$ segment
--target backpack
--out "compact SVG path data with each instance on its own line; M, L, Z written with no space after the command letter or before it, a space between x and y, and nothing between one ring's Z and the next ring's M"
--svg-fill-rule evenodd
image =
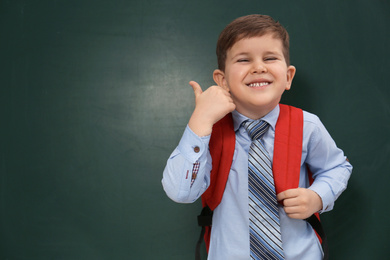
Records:
M214 124L209 144L210 153L212 158L212 168L210 176L210 185L206 191L202 194L202 204L203 208L201 213L198 217L198 223L202 228L201 234L196 246L195 259L200 259L200 246L203 238L205 242L207 251L209 250L212 219L212 212L220 204L225 189L233 158L235 145L235 133L233 123L232 114L230 113L215 124ZM288 189L297 188L299 184L300 167L302 152L303 128L303 110L287 105L279 104L280 112L278 120L275 127L275 135L273 161L273 170L276 194ZM319 219L319 214L315 213L306 220L313 227L322 246L324 254L324 259L328 259L328 248L327 239ZM312 183L311 173L309 171L309 177Z

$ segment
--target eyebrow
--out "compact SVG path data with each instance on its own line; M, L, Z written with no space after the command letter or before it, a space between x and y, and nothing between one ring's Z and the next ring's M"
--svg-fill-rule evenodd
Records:
M241 52L231 57L231 59L235 59L237 57L241 56L245 56L249 55L249 52Z
M283 53L281 53L278 51L274 52L276 51L267 51L263 54L266 55L278 55L283 56Z
M249 52L241 52L235 55L234 56L234 57L242 55L249 55Z
M267 51L262 55L272 55L283 56L283 53L279 53L278 51ZM241 52L231 57L233 59L237 58L235 57L250 55L250 53L248 52Z

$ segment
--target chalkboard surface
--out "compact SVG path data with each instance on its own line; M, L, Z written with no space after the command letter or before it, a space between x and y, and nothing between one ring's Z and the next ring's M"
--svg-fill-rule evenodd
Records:
M240 16L255 13L270 14L288 29L291 39L291 61L297 68L297 74L291 90L283 96L283 102L303 108L319 116L337 143L346 153L354 167L348 190L337 200L334 211L321 215L329 238L331 259L385 259L390 253L385 235L390 233L388 193L390 180L390 90L388 81L390 34L390 3L383 0L361 1L248 1L110 0L38 0L0 0L0 89L1 99L0 156L0 259L193 259L195 243L200 231L195 221L200 209L200 202L189 205L176 204L167 198L161 186L162 172L168 157L179 141L194 106L193 92L188 82L196 79L205 89L212 84L212 72L216 67L215 46L218 35L227 23Z

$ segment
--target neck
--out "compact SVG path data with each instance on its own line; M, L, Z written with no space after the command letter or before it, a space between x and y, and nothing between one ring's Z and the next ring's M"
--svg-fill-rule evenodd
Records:
M252 111L245 110L247 111L240 111L240 109L238 108L236 108L237 112L238 112L246 117L253 120L257 120L262 118L272 111L276 106L274 105L272 106L266 107L250 110Z

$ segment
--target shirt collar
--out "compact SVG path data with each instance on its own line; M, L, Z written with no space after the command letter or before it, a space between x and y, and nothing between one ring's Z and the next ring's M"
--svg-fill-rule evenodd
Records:
M280 109L278 104L277 106L261 119L262 120L267 122L273 130L275 130L275 126L279 115ZM234 110L232 113L234 125L234 130L237 131L241 125L245 120L249 120L253 121L253 120L239 113L238 111Z

